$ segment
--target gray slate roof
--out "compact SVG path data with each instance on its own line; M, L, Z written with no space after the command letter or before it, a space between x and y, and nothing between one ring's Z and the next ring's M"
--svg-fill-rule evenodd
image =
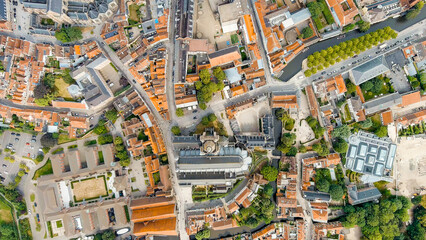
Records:
M389 68L388 64L383 56L380 56L367 62L355 68L354 68L350 71L352 80L353 80L356 85L359 85L373 78L389 71Z

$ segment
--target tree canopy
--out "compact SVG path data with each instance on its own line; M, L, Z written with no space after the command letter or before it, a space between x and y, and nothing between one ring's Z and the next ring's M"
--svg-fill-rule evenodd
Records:
M348 125L345 124L341 126L334 129L331 134L333 138L334 137L338 137L346 139L349 138L349 137L351 133L350 129Z
M336 201L341 200L344 194L343 188L340 185L336 184L332 184L329 189L329 192L332 199Z
M374 133L379 137L386 137L388 134L388 130L386 126L380 126Z
M305 27L302 31L302 37L305 39L311 37L313 34L313 30L309 27Z
M275 181L277 177L278 173L278 169L272 166L266 165L261 169L261 173L265 179L271 182Z
M115 122L118 118L118 112L114 109L112 109L110 110L105 113L105 117L112 122Z
M177 126L173 126L171 129L172 133L175 135L180 135L181 131L179 127Z
M323 10L324 6L319 2L314 1L309 3L308 2L307 6L313 18L319 17L319 16Z
M322 140L320 143L313 144L312 147L313 150L318 153L319 156L323 156L323 157L328 155L330 152L325 141Z
M208 228L204 229L198 232L197 233L195 236L196 239L199 240L206 239L210 238L210 229L206 229Z
M383 239L393 239L401 234L399 227L404 222L409 220L408 210L411 206L410 202L407 198L400 196L393 196L390 198L381 200L379 204L373 203L372 202L364 204L360 206L346 206L343 211L347 214L342 223L344 227L349 228L353 227L357 225L360 227L363 234L368 240Z
M50 148L56 145L57 143L57 139L53 137L53 134L51 133L46 133L41 137L40 141L42 146L44 147L48 147Z
M81 30L79 27L63 27L55 33L55 35L56 39L60 41L65 43L70 42L77 41L83 38Z
M334 139L333 144L333 148L336 152L341 153L346 153L348 149L348 144L343 138L339 137L338 137Z
M184 112L182 108L177 108L176 110L176 114L179 118L180 117L184 116Z

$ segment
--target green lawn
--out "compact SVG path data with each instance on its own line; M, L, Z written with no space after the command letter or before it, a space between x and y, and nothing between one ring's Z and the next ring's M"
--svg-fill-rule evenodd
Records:
M236 44L239 43L239 39L237 34L233 34L232 36L231 34L231 42L232 44Z
M11 212L11 207L7 204L3 198L0 198L0 223L9 223L13 222L13 218Z
M130 12L129 20L130 20L134 23L136 24L140 22L140 18L138 13L141 6L142 5L132 4L129 7L129 14Z
M40 176L53 174L52 164L50 159L49 158L45 165L38 169L35 173L33 179L34 180L38 179Z
M30 196L31 203L32 202L36 201L35 200L35 195L33 192Z
M60 134L58 140L58 144L61 144L69 142L75 141L78 139L73 138L69 138L69 135L67 134Z
M56 78L55 82L55 86L58 90L58 97L63 97L65 99L72 99L72 97L66 88L71 85L66 83L65 82L62 78Z
M62 220L57 220L56 223L57 228L62 228L63 225Z
M159 172L155 172L153 175L153 178L156 186L160 181L160 176Z

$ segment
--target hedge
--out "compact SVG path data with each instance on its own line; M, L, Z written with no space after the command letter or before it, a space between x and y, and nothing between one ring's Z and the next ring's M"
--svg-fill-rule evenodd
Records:
M328 24L331 24L335 22L330 10L328 7L327 2L326 4L325 0L319 0L320 3L323 4L323 10L322 12Z
M320 18L316 17L317 18L313 18L315 24L317 29L320 30L324 28L323 24L321 22Z

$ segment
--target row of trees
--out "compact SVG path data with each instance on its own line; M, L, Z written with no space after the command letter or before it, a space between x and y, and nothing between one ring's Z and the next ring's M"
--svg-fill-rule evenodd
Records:
M130 165L130 158L126 149L124 145L123 139L120 137L116 137L114 140L114 144L116 152L116 154L115 154L120 160L120 165L125 167Z
M212 98L214 93L218 91L221 91L224 87L225 86L223 81L226 79L226 75L220 67L217 67L213 69L213 75L215 76L216 80L217 81L213 81L212 77L208 69L204 69L200 71L199 76L201 80L196 82L195 83L195 87L197 91L197 98L199 103L199 107L203 110L207 108L206 102L207 104Z
M397 37L397 33L389 27L385 27L384 29L380 29L371 33L369 33L363 36L346 41L334 46L314 53L307 58L307 66L309 69L305 71L305 75L309 77L310 76L341 61L360 53L387 40Z
M400 196L394 196L387 199L382 199L379 204L372 203L372 202L364 204L360 206L353 206L349 205L345 206L344 211L346 215L343 219L342 225L347 228L351 228L357 225L357 226L361 227L362 233L366 239L372 240L381 239L393 239L402 235L400 227L409 220L409 216L408 211L411 207L411 203L407 198Z

